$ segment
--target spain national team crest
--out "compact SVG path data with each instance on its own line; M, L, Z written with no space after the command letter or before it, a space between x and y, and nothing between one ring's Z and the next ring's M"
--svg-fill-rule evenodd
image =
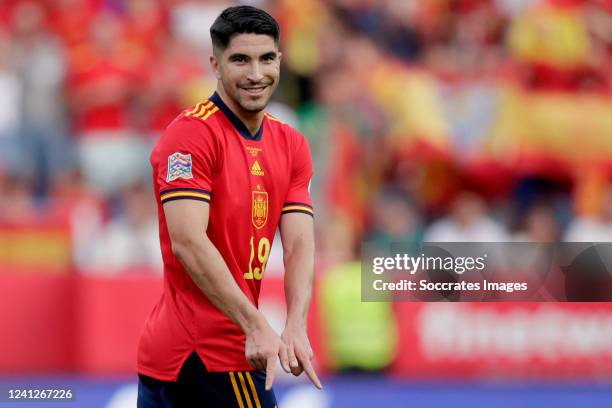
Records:
M178 179L178 178L189 179L193 178L192 171L192 161L191 154L183 154L176 152L168 157L168 161L167 176L166 181L169 182Z
M252 191L252 219L254 226L258 229L264 227L267 221L268 209L268 193L260 191Z

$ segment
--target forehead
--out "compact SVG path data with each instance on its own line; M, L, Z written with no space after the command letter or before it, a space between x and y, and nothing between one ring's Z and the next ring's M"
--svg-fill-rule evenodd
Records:
M273 51L277 51L277 47L272 36L267 35L247 33L249 34L239 34L233 37L223 53L229 55L239 53L249 55L256 55L266 53Z

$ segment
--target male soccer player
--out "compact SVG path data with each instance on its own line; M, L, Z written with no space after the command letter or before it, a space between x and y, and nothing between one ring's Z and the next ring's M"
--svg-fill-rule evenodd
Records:
M139 346L138 361L139 382L138 407L226 407L271 408L277 406L272 388L277 356L284 370L298 376L303 370L317 387L321 385L311 364L312 354L306 331L306 319L310 301L314 265L314 238L311 200L308 189L312 174L312 166L308 144L303 135L263 111L278 83L280 70L279 29L277 22L264 11L246 5L225 9L210 28L214 51L209 61L217 79L217 91L208 99L185 111L171 123L151 154L155 190L158 201L161 246L164 263L164 293L145 324ZM279 225L284 252L287 317L285 328L280 338L257 308L259 293L275 232Z

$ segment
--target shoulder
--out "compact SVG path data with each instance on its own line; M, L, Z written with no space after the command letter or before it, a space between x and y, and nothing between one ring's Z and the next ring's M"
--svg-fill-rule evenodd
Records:
M177 131L182 131L189 130L196 134L201 133L207 133L213 131L217 124L216 115L219 109L213 102L206 99L186 109L177 116L167 127L165 133L173 133Z
M219 111L218 107L208 100L205 100L197 104L186 109L177 116L167 127L161 139L170 139L179 138L187 142L199 140L203 136L209 136L214 137L217 133L218 122L216 116Z
M218 108L207 101L203 101L183 111L168 125L156 144L152 152L152 159L158 155L166 156L170 150L175 151L186 150L198 150L207 146L213 146L217 144L216 140L220 133L217 129L218 125L215 116Z
M198 123L205 123L209 124L217 122L213 119L218 111L219 113L219 107L214 104L211 100L206 99L183 111L179 117L189 118L193 120Z

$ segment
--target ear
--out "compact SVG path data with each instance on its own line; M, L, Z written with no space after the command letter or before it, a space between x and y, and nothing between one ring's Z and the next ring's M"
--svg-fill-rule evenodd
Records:
M221 75L220 71L219 62L216 56L214 54L210 56L209 60L211 68L217 80L221 80Z
M279 64L282 60L282 56L283 56L282 52L278 51L278 53L277 53Z

